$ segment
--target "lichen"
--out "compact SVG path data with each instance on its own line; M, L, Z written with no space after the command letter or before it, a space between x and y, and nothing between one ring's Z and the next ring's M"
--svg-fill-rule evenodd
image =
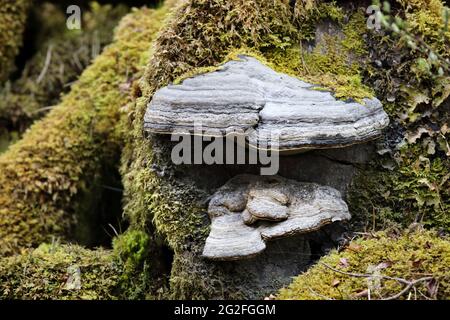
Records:
M233 47L241 47L242 42L258 47L278 46L283 35L293 35L295 30L289 20L290 16L289 6L281 0L268 4L262 1L239 1L235 3L224 1L198 1L194 3L187 1L179 5L157 40L154 53L140 86L139 93L142 97L138 98L135 105L130 107L130 124L133 128L129 132L129 136L123 159L122 173L126 190L126 210L132 225L144 226L153 221L158 231L164 234L173 248L178 250L184 247L187 238L203 238L205 234L204 217L201 206L195 204L196 192L193 186L183 185L159 175L151 166L170 167L170 153L152 152L153 141L144 139L142 131L142 122L147 103L156 89L197 68L217 65Z
M115 34L115 40L83 73L71 90L47 116L33 125L24 135L22 140L13 145L0 156L0 255L15 253L26 247L32 247L58 236L70 239L76 233L78 217L87 214L80 211L84 202L89 200L102 185L96 182L101 181L101 168L112 164L118 156L123 136L122 129L119 124L122 114L120 109L131 100L130 91L133 81L140 77L142 68L148 58L150 44L159 29L159 24L165 13L164 9L156 11L144 8L133 12L122 20Z
M362 168L350 191L350 205L356 220L370 219L370 226L378 229L386 225L395 224L405 227L412 222L423 222L429 227L435 227L446 232L450 232L450 201L449 197L450 181L450 156L448 123L449 119L450 71L446 66L445 59L449 58L450 49L449 45L450 33L445 28L444 12L448 9L438 0L430 1L396 1L384 19L389 21L387 29L369 34L368 47L373 60L379 67L371 67L366 74L365 82L373 84L376 93L382 100L391 119L391 126L379 148L384 155L379 157L376 162L370 164L371 168Z
M20 0L16 1L2 0L0 3L0 85L7 79L11 72L14 71L14 60L19 51L22 44L26 21L28 8L30 7L31 1L27 0Z
M90 250L74 245L48 244L42 244L37 249L24 251L21 255L17 255L13 257L0 258L0 299L9 299L44 300L48 299L63 300L76 300L83 299L88 300L119 299L119 283L122 266L109 251L102 249Z
M335 250L328 255L323 257L312 267L306 272L293 279L292 284L278 292L277 299L288 300L349 299L386 299L395 297L399 299L450 299L450 274L448 268L450 261L450 243L447 239L439 237L435 232L412 228L402 234L390 234L385 231L354 240L343 250L339 252ZM409 282L424 279L396 297L409 284L388 277L400 278Z

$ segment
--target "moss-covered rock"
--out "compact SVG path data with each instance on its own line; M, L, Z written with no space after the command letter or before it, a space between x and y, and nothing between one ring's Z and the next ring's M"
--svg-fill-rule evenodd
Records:
M101 168L113 164L118 155L122 141L122 134L119 122L121 115L121 108L131 100L130 95L133 81L141 75L141 68L148 59L150 45L166 12L164 8L157 11L144 8L133 12L122 20L115 34L115 40L83 73L72 89L52 111L42 120L34 124L25 134L22 140L11 146L8 151L0 156L0 255L15 253L22 248L35 246L55 236L75 237L87 229L93 213L85 208L93 208L90 204L101 186Z
M81 73L112 39L114 29L121 17L128 12L128 8L124 6L113 7L109 5L102 6L97 3L93 2L90 10L83 11L82 30L69 30L66 26L66 14L55 5L47 3L33 6L30 15L31 24L35 31L34 42L26 45L30 48L37 46L36 52L26 64L19 79L7 84L0 92L0 122L11 131L23 133L32 121L45 115L51 107L57 104L62 94L70 90L70 86L78 77Z
M75 245L44 244L33 250L26 250L20 255L0 259L0 299L27 299L34 300L53 299L57 300L76 299L118 299L120 276L122 272L122 266L110 252L102 249L88 250Z
M450 243L448 239L442 238L433 232L413 229L401 234L390 234L386 232L381 232L352 241L342 252L334 251L322 258L306 272L295 278L290 286L281 290L277 296L278 299L308 300L325 299L385 299L393 298L400 299L450 299L450 273L448 267L450 263ZM414 285L408 285L415 281Z
M20 0L16 1L2 0L0 2L0 83L6 80L11 72L14 70L14 60L22 45L24 31L27 18L27 12L32 0Z

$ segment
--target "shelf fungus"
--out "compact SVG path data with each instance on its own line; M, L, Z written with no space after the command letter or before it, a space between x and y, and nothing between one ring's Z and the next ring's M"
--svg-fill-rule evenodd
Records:
M339 191L327 186L323 186L313 183L304 183L276 176L259 176L243 174L236 176L230 180L213 195L209 205L208 211L211 221L211 230L204 247L203 256L212 260L237 260L252 257L265 250L267 241L279 238L312 232L330 223L337 221L349 220L350 216L347 205L342 199Z
M226 136L230 134L244 134L250 147L261 149L273 149L281 151L298 152L313 149L334 148L347 146L372 140L380 136L381 130L387 126L389 121L380 101L375 98L367 98L361 103L337 100L330 92L322 90L316 86L285 74L276 72L253 57L240 55L240 59L227 62L216 71L185 79L180 85L170 85L157 91L148 106L144 121L144 130L155 133L166 134L177 132L196 134L195 128L201 125L201 135L218 136Z

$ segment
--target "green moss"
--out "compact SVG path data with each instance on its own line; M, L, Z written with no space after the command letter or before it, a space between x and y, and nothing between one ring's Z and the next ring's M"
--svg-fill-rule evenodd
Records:
M118 125L122 114L120 109L131 100L130 91L131 83L141 75L141 69L148 57L150 44L159 28L159 23L165 14L164 10L141 9L135 11L123 19L115 34L115 40L83 73L72 89L52 111L42 120L34 124L25 134L22 140L11 146L8 151L0 155L0 254L12 254L21 248L34 246L55 236L69 237L76 233L77 217L84 201L92 196L98 186L93 185L102 167L117 158L122 141L122 128Z
M325 33L321 35L320 39L316 39L316 44L310 52L303 45L293 46L288 49L265 53L266 57L275 69L318 85L333 92L336 98L345 100L350 98L360 102L365 98L373 97L373 91L367 86L362 83L363 59L366 54L363 36L366 29L363 11L359 10L349 16L349 22L342 27L344 13L338 6L333 9L332 4L327 4L326 9L340 13L336 14L318 15L325 17L330 16L338 29L332 34ZM314 27L324 21L314 20Z
M207 300L215 297L238 298L243 298L239 290L229 292L227 287L218 274L215 274L208 268L196 257L196 253L184 252L180 252L174 256L172 271L170 277L170 290L164 298L188 300Z
M128 143L124 153L122 171L127 199L125 209L132 224L141 228L153 222L160 233L164 234L173 249L178 250L186 246L187 238L203 239L207 232L202 205L195 204L200 199L194 186L183 185L164 177L160 177L151 167L153 162L154 166L166 167L170 165L170 153L152 152L154 141L144 139L141 127L146 105L155 90L184 75L189 74L199 68L218 65L234 47L241 47L244 43L256 48L279 47L284 40L296 38L295 29L290 21L290 10L288 5L280 0L269 4L263 1L245 1L233 3L225 1L196 1L195 4L188 1L179 6L160 35L156 44L154 53L140 86L141 96L130 111L131 128L129 132Z
M9 146L10 145L15 142L19 139L19 134L16 132L11 132L5 127L0 129L0 154L7 150Z
M298 42L291 41L291 37L286 37L285 42L277 42L269 46L253 47L248 46L230 49L220 63L212 66L200 67L189 71L176 79L173 83L177 84L185 79L200 74L215 71L222 64L237 58L240 53L255 57L276 71L288 74L317 85L319 90L329 90L333 92L336 98L346 100L351 98L361 103L364 98L369 98L373 96L373 90L362 83L363 60L367 55L366 45L363 36L366 29L364 12L360 10L350 15L348 23L343 27L344 11L334 3L325 3L305 12L302 16L299 28L295 37ZM335 23L337 29L334 34L323 33L320 39L316 39L316 43L313 49L309 51L306 44L300 41L315 39L315 34L318 23ZM309 36L305 36L304 25L310 26L314 31Z
M162 262L158 261L163 259L157 250L157 245L147 232L138 230L128 230L127 232L115 238L113 242L114 254L116 258L123 266L123 272L120 276L119 286L121 294L128 299L150 299L154 298L149 292L156 295L157 290L164 286L164 270L160 267Z
M114 239L113 244L114 250L124 264L125 266L125 270L131 272L135 270L139 266L143 263L150 252L150 239L148 234L144 232L136 230L132 230Z
M448 239L441 238L431 231L411 230L401 235L390 235L386 233L379 233L352 241L350 245L342 252L334 251L319 260L317 264L304 273L295 278L290 286L280 291L277 298L298 300L309 299L368 299L367 290L370 290L370 299L384 299L395 296L405 288L405 284L395 280L383 278L384 277L396 277L411 281L430 276L428 280L420 282L402 294L398 299L425 299L429 298L440 299L450 299L450 275L447 268L450 263L450 243ZM342 272L357 274L364 274L370 276L358 277L340 273L330 269L327 266Z
M444 11L448 9L441 0L415 0L413 1L397 0L394 3L398 3L401 7L400 13L404 18L407 24L407 28L414 31L414 33L423 36L424 41L427 43L440 53L448 56L448 39L450 39L450 30L448 29L443 32L445 26Z
M369 225L381 228L386 225L394 224L405 226L414 221L419 221L446 232L450 232L450 202L448 189L450 189L449 132L448 128L449 116L448 107L450 91L450 70L445 69L445 65L442 61L450 56L450 35L444 31L444 21L442 13L445 8L440 0L430 1L397 1L391 12L391 17L400 27L402 31L396 32L389 29L385 31L371 34L368 41L372 58L383 65L379 68L367 68L366 81L374 86L377 96L383 99L386 111L390 114L392 124L387 137L401 144L386 146L390 152L371 165L371 169L363 169L350 190L350 204L356 220L363 221L369 219Z
M308 41L315 40L316 30L317 25L325 21L331 21L339 24L343 23L345 17L344 10L337 5L335 1L329 2L325 2L318 0L309 0L305 1L296 1L293 15L297 22L302 40Z
M306 36L302 31L306 24L300 25L287 1L213 1L184 1L175 10L156 42L154 52L138 90L136 103L128 106L129 117L127 142L123 154L121 171L125 188L125 213L129 219L132 227L141 230L147 228L153 229L165 239L174 252L174 258L170 280L170 290L166 296L172 298L246 297L250 294L242 288L225 288L222 271L200 258L202 246L209 231L209 224L204 203L208 192L180 178L184 169L172 165L170 158L170 145L160 137L144 137L142 130L145 108L156 90L172 82L177 82L200 73L213 71L224 62L236 58L239 53L251 54L277 70L315 82L328 82L324 85L337 90L339 98L351 93L354 98L370 96L369 90L362 85L357 60L351 60L361 52L361 38L352 48L344 34L326 37L317 42L316 51L308 52L299 46ZM343 21L343 11L335 4L320 5L321 19L310 18L314 24L322 19L330 20L340 26ZM303 62L307 58L312 70L309 74ZM356 25L360 23L362 12L357 12L358 19L352 18ZM200 277L193 277L192 270L198 270ZM354 32L351 37L356 38Z
M351 211L355 213L353 223L365 229L382 229L391 225L405 227L414 222L420 222L429 227L433 227L450 232L450 201L447 185L449 177L449 162L438 158L431 160L421 156L421 150L416 146L407 146L398 156L403 158L393 171L377 167L362 171L354 181L348 199ZM411 151L415 154L407 154Z
M26 0L11 1L7 0L1 0L0 3L0 83L6 80L11 72L14 70L14 60L19 51L19 50L22 45L24 31L27 18L27 11L32 1Z
M37 300L53 299L57 300L76 299L118 299L117 290L122 269L121 265L114 260L110 252L102 249L88 250L75 245L43 244L36 249L24 251L21 255L0 259L0 299L22 299Z
M312 51L299 44L306 39L311 40L313 34L302 30L307 27L302 21L308 21L308 10L303 13L303 17L296 19L294 10L284 1L202 1L185 1L179 5L160 34L144 76L136 93L138 97L135 104L129 104L128 133L121 168L125 190L125 213L134 228L142 230L155 228L157 233L165 239L174 252L174 257L169 291L166 296L172 298L246 297L249 293L242 287L223 286L224 274L212 264L201 258L201 251L209 227L204 200L208 197L208 191L195 186L186 176L187 168L175 167L170 160L170 145L164 138L155 136L145 137L142 130L145 110L155 91L174 81L178 82L200 73L213 71L225 61L236 58L239 53L251 54L278 71L284 72L321 85L321 89L333 90L339 98L360 100L365 97L369 97L374 93L364 83L370 83L369 76L373 74L369 52L365 47L366 28L363 8L340 16L343 11L335 4L327 4L329 9L334 7L333 13L325 14L327 22L312 19L315 31L317 22L330 23L337 28L336 32L325 34L316 39ZM383 206L385 215L398 215L397 211L388 204ZM192 269L202 276L192 276ZM377 190L378 181L372 190Z
M26 64L19 79L7 84L0 94L0 119L10 130L23 132L34 120L43 116L50 108L58 103L62 94L68 91L71 85L91 62L94 57L112 40L113 30L122 16L127 13L128 8L121 6L113 7L109 5L100 6L98 3L92 2L90 11L83 12L83 31L66 29L66 16L64 12L54 5L47 3L35 6L30 14L35 25L37 51L34 55ZM29 47L33 46L30 42Z

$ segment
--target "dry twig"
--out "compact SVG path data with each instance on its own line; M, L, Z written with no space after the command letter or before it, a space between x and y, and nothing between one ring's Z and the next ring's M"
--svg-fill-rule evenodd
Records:
M397 299L406 293L413 288L419 283L432 280L435 277L425 277L418 279L409 281L403 278L400 278L380 275L379 278L387 280L394 280L405 285L405 287L398 293L389 297L381 299L384 300L393 300ZM364 278L369 278L375 276L372 274L367 274L351 273L343 271L336 269L325 263L321 262L320 264L324 265L327 268L337 273L353 277Z

